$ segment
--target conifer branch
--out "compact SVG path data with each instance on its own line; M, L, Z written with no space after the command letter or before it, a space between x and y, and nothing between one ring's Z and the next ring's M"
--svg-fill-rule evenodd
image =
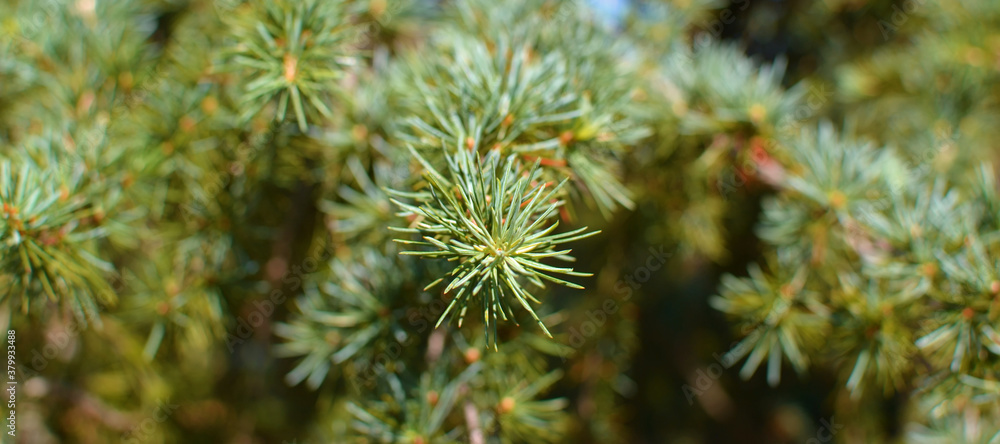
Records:
M565 182L557 184L544 183L538 163L526 171L522 170L513 154L502 163L499 152L493 150L481 158L473 151L460 148L452 154L445 154L449 169L443 175L414 150L413 154L427 170L424 175L430 188L414 193L392 192L397 198L412 200L413 204L392 199L403 211L401 215L415 221L412 226L394 230L419 235L421 240L396 239L401 244L422 249L402 251L401 254L456 262L454 268L443 277L431 283L426 289L445 283L443 293L452 295L451 301L437 322L438 327L446 318L457 316L460 328L473 299L481 299L487 344L496 349L496 329L499 320L517 322L514 307L521 307L529 313L546 335L552 336L529 303L541 303L524 284L529 282L536 289L545 289L545 281L581 290L580 285L555 277L555 273L570 276L590 276L569 268L547 265L542 262L548 257L573 262L568 250L559 249L560 244L580 240L598 233L584 228L555 234L557 211L563 204L558 194Z

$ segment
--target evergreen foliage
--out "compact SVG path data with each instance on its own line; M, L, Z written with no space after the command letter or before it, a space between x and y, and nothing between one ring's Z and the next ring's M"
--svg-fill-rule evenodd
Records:
M17 333L17 437L15 442L278 442L531 443L733 439L755 434L774 441L807 441L810 431L767 404L806 384L821 401L797 399L816 424L820 412L846 425L833 438L847 442L1000 442L1000 203L993 145L1000 70L1000 5L992 1L789 1L777 6L700 0L605 2L538 0L38 0L0 3L0 323ZM705 387L691 375L716 353L727 370ZM724 414L735 405L759 424L748 426ZM775 34L788 40L777 55L760 42Z

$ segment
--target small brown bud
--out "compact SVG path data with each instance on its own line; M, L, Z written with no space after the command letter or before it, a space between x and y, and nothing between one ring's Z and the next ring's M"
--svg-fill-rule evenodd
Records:
M880 329L879 326L874 325L866 328L865 333L866 338L871 339L878 333Z
M501 414L505 414L511 412L515 407L516 401L512 398L508 396L503 398L499 404L498 409Z
M77 115L83 115L89 112L92 106L96 99L96 94L92 91L88 90L83 92L78 100L77 105Z
M283 60L284 76L285 80L289 83L293 83L297 74L297 58L290 54L286 54Z
M165 283L165 293L170 297L176 296L180 291L180 287L174 280L170 280Z
M197 121L193 118L189 116L185 116L180 119L179 124L180 129L185 132L188 133L192 132L197 124Z
M567 130L562 133L559 138L562 145L568 145L573 141L575 137L572 131Z
M795 288L790 284L785 284L780 287L779 292L782 298L787 300L792 298L795 294Z
M134 84L134 78L131 72L126 71L119 74L118 78L118 82L125 91L131 90Z
M920 269L921 273L922 274L927 277L933 277L937 274L938 268L935 263L928 262L922 265Z
M357 124L352 127L351 132L352 138L356 141L363 141L367 139L368 135L368 128L361 124Z
M217 99L213 96L207 96L202 100L201 104L201 108L204 113L208 115L212 115L217 111L219 104Z
M883 316L887 317L891 316L894 310L894 306L892 304L886 303L882 305L881 310Z
M961 314L963 318L967 321L972 319L975 314L974 310L970 307L966 307L962 312Z
M481 353L478 349L474 348L470 348L464 352L464 358L467 364L471 364L478 361L481 357Z
M829 195L829 200L831 208L836 210L840 210L846 207L847 202L847 198L845 194L838 190L833 190Z

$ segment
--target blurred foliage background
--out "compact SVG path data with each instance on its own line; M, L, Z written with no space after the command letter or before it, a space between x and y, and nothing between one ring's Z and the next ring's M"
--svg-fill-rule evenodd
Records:
M989 0L506 0L3 0L0 13L0 317L16 350L16 436L2 435L3 442L255 443L818 442L1000 442L1000 199L995 172L1000 36L1000 3Z

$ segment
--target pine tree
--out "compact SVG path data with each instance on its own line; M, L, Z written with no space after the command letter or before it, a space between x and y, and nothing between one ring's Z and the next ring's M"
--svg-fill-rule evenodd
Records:
M17 436L3 442L318 442L495 443L602 442L733 437L806 441L809 431L775 433L765 425L734 425L725 413L731 391L741 407L753 406L756 381L775 389L805 383L824 395L820 410L845 428L832 430L837 441L996 442L1000 439L1000 202L992 146L1000 46L1000 6L990 2L789 2L779 22L770 6L700 0L605 2L538 0L122 0L16 0L0 4L0 314L15 347ZM656 336L660 319L719 315L729 323L678 351ZM734 13L758 44L777 25L791 43L785 56L757 58L727 34ZM740 369L705 388L687 376L715 353ZM696 298L707 314L661 313L709 282L711 297ZM678 374L645 375L649 360L668 361Z

